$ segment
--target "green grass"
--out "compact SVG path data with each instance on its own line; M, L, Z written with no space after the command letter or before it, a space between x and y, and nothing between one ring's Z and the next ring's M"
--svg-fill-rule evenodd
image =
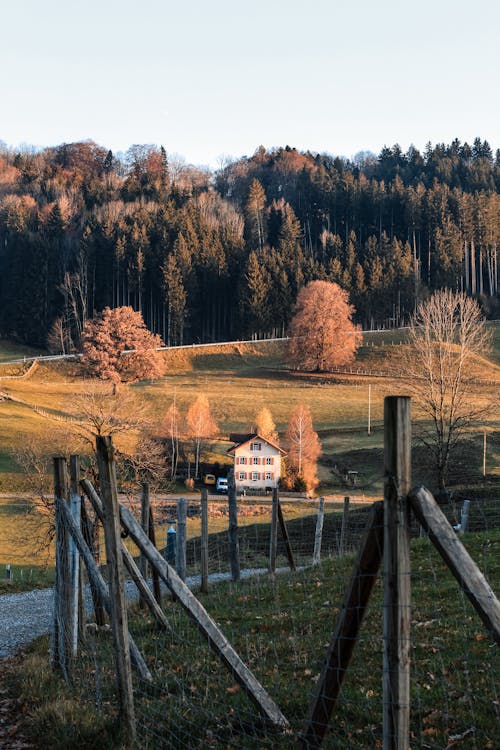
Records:
M149 747L273 748L287 750L295 745L294 735L300 733L353 564L352 558L325 560L320 566L278 576L273 580L261 577L238 583L214 585L201 599L235 648L291 722L293 735L249 735L249 727L258 723L257 713L225 668L209 653L206 644L176 603L167 600L164 607L174 632L159 634L148 615L136 610L130 620L131 629L155 677L155 687L147 689L136 682L136 708L143 745ZM428 540L419 539L412 541L411 747L445 748L456 737L474 727L473 735L459 747L496 748L498 720L498 649L493 648L479 618ZM109 729L117 705L106 684L112 677L108 636L99 636L88 643L91 652L83 656L81 670L72 690L57 680L47 667L47 639L39 640L14 678L14 688L29 705L27 735L38 740L38 747L87 749L102 730L100 748L118 748ZM381 585L377 583L332 722L332 731L323 746L328 749L381 747L382 729ZM494 590L499 584L500 530L464 535L464 543L487 575ZM94 712L92 705L95 695L94 648L98 650L104 704L102 712Z

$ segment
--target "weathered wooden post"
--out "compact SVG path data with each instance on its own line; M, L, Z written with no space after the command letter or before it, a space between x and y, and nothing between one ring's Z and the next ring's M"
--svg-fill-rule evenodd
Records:
M69 545L70 565L70 571L72 590L72 653L75 658L78 653L78 643L79 635L83 634L84 618L83 591L83 570L80 564L80 555L73 539L70 535ZM78 455L70 455L70 501L69 506L71 514L77 526L80 527L81 523L81 500L79 492L80 466L80 460Z
M184 498L179 498L177 502L177 535L176 540L177 544L176 555L176 570L182 581L185 581L186 575L186 530L187 508L187 500Z
M152 579L154 596L159 606L161 606L161 592L159 575L154 568L152 571ZM154 519L151 504L149 506L149 539L156 548L156 535Z
M286 554L289 564L291 570L295 570L296 568L295 562L287 528L279 498L279 492L280 491L276 490L278 494L278 502L277 506L278 510L278 520L280 527L282 535L283 540L285 545L285 550Z
M228 531L229 535L229 545L230 561L232 580L236 581L240 579L240 571L239 548L238 531L237 508L236 488L234 470L230 469L228 473L228 499L229 527Z
M409 735L410 693L410 613L411 600L410 573L410 527L408 494L411 481L411 417L409 397L386 397L384 403L384 552L383 649L383 750L408 750L410 746Z
M53 460L54 474L55 519L56 537L56 563L54 597L54 617L52 641L52 664L55 669L60 670L65 680L69 682L71 678L73 669L73 642L72 613L73 605L72 582L70 571L69 537L64 518L60 510L59 503L68 503L69 490L66 458L56 456Z
M320 564L321 552L322 536L324 517L324 498L320 496L319 500L317 518L315 534L314 549L313 554L313 566Z
M208 547L208 492L207 488L202 488L201 493L201 591L208 594L209 570Z
M270 541L269 564L269 573L274 574L276 570L277 546L278 511L278 492L277 488L273 488L272 495L271 523L270 526Z
M342 517L341 532L339 548L339 555L342 556L345 554L346 538L346 533L348 526L348 521L350 498L348 497L344 497L343 513Z
M144 481L141 485L141 525L145 533L149 537L150 502L149 484ZM139 565L142 576L147 582L148 576L148 563L143 553L141 553L140 558L140 565ZM143 595L139 596L139 604L140 608L144 608L146 605Z
M81 529L84 540L92 554L94 560L98 565L98 557L96 554L94 543L94 532L93 525L87 513L84 495L81 498ZM89 577L89 582L92 598L96 624L101 627L105 624L105 610L99 590L94 584L93 579Z
M120 546L121 534L116 479L116 473L112 440L110 436L97 436L96 445L102 501L103 500L105 540L109 582L111 622L113 636L114 654L118 693L126 740L132 745L135 741L136 731L130 656L127 611L125 593L122 555Z

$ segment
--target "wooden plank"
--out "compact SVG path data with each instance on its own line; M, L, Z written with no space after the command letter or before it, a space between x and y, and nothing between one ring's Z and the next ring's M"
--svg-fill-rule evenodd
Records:
M89 580L99 594L100 599L106 611L110 614L111 608L108 584L104 580L91 550L88 546L81 531L75 524L67 507L65 505L60 511L67 529L73 538L86 567ZM140 677L147 682L152 682L152 677L145 663L143 658L132 637L129 635L130 657Z
M269 573L274 574L276 570L277 546L278 513L278 505L279 501L277 488L274 488L272 494L272 506L270 530L270 540L269 563Z
M324 498L320 496L318 506L317 519L315 533L315 537L313 555L313 559L312 563L314 567L320 563L321 553L322 533L323 529L324 515Z
M69 683L72 671L71 655L72 651L72 646L70 622L71 602L71 593L69 575L69 541L67 531L60 512L58 500L66 504L69 492L66 459L62 457L54 457L53 462L54 484L55 515L56 558L53 615L53 628L51 636L51 662L54 669L61 672L65 680Z
M92 554L94 561L97 562L94 548L93 529L93 525L88 515L86 510L84 497L82 495L81 500L81 530L85 542ZM89 576L89 582L93 605L96 624L101 628L105 623L105 616L104 607L98 590L94 585L93 581Z
M187 541L186 534L187 502L185 498L179 498L177 502L177 517L176 558L176 570L182 581L185 581L186 575L186 547Z
M145 532L149 536L150 501L149 483L143 482L141 486L141 525ZM139 569L144 580L148 580L148 564L146 558L141 553ZM139 598L139 605L141 609L147 606L142 593Z
M410 554L410 527L408 494L411 480L411 430L410 399L406 397L386 397L384 401L384 567L383 627L383 750L406 750L410 747L409 730L410 708L410 621L411 617Z
M350 498L348 496L344 498L343 511L341 528L341 532L339 548L339 555L342 556L345 554L346 546L346 539L348 524Z
M383 502L373 504L363 543L351 578L327 653L314 698L312 702L305 728L301 738L301 745L304 750L312 750L320 747L323 739L328 730L329 721L334 710L339 693L351 659L371 593L376 580L383 553L383 523L384 515Z
M121 720L126 741L133 746L136 735L136 729L129 642L129 638L122 555L114 453L111 436L96 436L96 448L99 476L104 513L104 526L107 566L109 581L110 618L113 637L113 652L116 675L116 680L120 709Z
M156 601L161 608L162 599L161 596L160 582L159 577L157 571L153 569L151 572L152 576L153 590ZM149 513L149 532L148 536L152 544L156 547L156 536L154 520L152 508L150 504Z
M209 645L227 666L235 678L267 720L277 727L285 728L289 726L288 721L263 687L243 662L209 614L187 586L146 537L140 526L127 508L120 506L120 515L123 527L141 550L147 557L151 565L157 569L160 576L167 586L207 640Z
M166 616L157 602L136 563L132 555L122 541L121 548L124 563L129 573L145 603L158 624L162 629L171 630ZM82 480L81 485L93 506L96 514L101 521L104 517L104 513L101 499L92 485L88 480Z
M228 533L229 535L229 549L232 580L236 581L240 579L239 539L238 538L237 502L234 470L230 469L228 473L228 503L229 525Z
M296 568L292 549L285 520L283 514L281 504L279 500L279 493L278 496L278 519L282 536L285 546L285 550L289 564L291 570L295 570Z
M209 564L208 541L208 492L207 488L202 488L201 493L201 591L208 594L209 576Z
M484 576L456 534L431 493L423 487L419 487L412 490L408 496L413 510L418 520L441 555L449 568L480 617L486 628L496 643L500 646L500 603Z
M72 654L74 659L78 653L78 647L80 615L83 615L83 592L80 582L80 575L79 554L75 544L72 538L70 538L69 559L71 586L71 595L72 599L71 608L71 622ZM81 503L79 491L80 460L78 455L70 455L70 496L69 503L70 511L77 525L80 526L81 522Z

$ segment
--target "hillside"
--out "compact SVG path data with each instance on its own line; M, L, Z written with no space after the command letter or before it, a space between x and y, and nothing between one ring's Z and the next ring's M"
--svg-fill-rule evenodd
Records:
M157 434L161 434L161 421L174 397L182 415L200 392L207 396L219 427L220 439L212 444L206 459L226 463L229 433L249 430L260 407L269 406L280 433L284 433L291 409L299 402L310 406L314 425L321 438L323 450L319 470L322 492L380 493L382 486L382 421L384 396L400 392L394 368L389 364L395 355L404 360L404 332L383 332L368 333L350 374L302 374L289 371L282 365L283 343L267 341L196 347L165 352L169 370L163 379L131 385L130 391L144 406ZM80 377L77 362L42 362L30 377L0 379L0 390L17 401L3 400L0 404L2 427L0 434L0 491L21 487L24 481L11 452L34 440L46 444L50 453L82 444L75 441L72 421L79 418L75 397L92 389L109 393L110 385L97 381L89 381ZM482 466L482 432L471 434L464 449L468 457L466 465L459 461L452 479L457 484L479 480ZM491 410L483 424L488 433L488 473L500 474L499 414ZM476 396L478 404L484 402L491 390L491 381L500 378L500 365L486 359L478 362L478 374L489 381L483 392L479 389ZM416 448L417 481L430 481L424 460ZM358 484L354 487L342 479L343 468L359 472ZM370 398L370 435L367 430L369 394ZM0 378L4 373L0 365Z
M33 153L3 150L0 164L0 335L43 347L49 343L53 351L66 351L79 342L83 323L92 312L128 304L143 313L147 326L169 344L196 343L278 335L287 330L299 290L310 280L333 280L347 291L363 329L404 325L418 300L439 288L463 289L481 301L486 314L494 318L498 311L497 250L500 238L500 152L494 156L488 143L477 138L473 145L457 142L429 147L423 155L413 148L404 155L398 147L384 148L377 159L347 160L290 148L260 149L252 156L227 164L214 175L185 167L172 175L165 151L151 146L136 147L123 162L103 147L91 142L71 143Z

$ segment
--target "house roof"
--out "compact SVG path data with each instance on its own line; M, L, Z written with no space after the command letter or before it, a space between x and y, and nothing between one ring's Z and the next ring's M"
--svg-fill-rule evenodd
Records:
M286 451L281 448L275 443L257 433L245 434L241 435L241 434L232 433L229 438L236 443L226 452L229 454L233 453L236 449L241 447L246 444L256 439L258 439L264 442L279 451L281 454L286 455Z

